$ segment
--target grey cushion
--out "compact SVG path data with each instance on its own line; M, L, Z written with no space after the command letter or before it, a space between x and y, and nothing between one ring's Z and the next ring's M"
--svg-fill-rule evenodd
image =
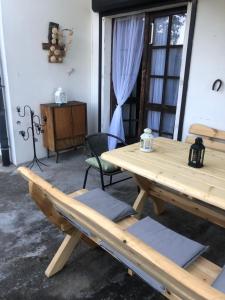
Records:
M220 274L217 278L213 284L213 287L224 293L225 293L225 266L224 266Z
M119 167L104 160L99 157L99 160L102 167L103 172L110 173L115 172L120 170L120 168ZM94 157L90 157L92 158L89 158L85 160L86 162L87 163L92 166L92 167L97 168L99 169L99 165L97 159Z
M128 231L141 240L156 250L163 255L167 257L173 261L181 267L186 267L208 249L208 247L204 246L181 235L171 230L150 218L147 217L128 228ZM118 259L135 272L139 276L158 291L162 292L165 290L163 286L153 278L140 269L131 262L124 257L119 253L115 251L108 245L104 242L102 242L101 245L105 250L109 252Z
M136 212L131 206L126 203L119 200L98 188L93 190L92 190L82 195L73 197L75 198L75 199L92 208L109 219L115 222L117 222L129 216L136 214ZM67 216L65 216L69 221L75 225L78 229L84 233L89 236L91 235L89 231L85 228L81 227L76 221Z

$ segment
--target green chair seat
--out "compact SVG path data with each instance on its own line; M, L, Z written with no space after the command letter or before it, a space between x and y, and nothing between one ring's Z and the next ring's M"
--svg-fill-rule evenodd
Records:
M119 167L104 160L99 157L99 160L101 164L103 172L110 173L117 172L115 171L120 171L120 168ZM89 158L85 160L87 164L88 164L93 167L99 169L99 165L97 159L94 157L90 157L92 158Z

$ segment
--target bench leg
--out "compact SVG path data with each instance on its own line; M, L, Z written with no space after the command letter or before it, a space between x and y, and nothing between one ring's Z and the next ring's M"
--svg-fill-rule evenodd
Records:
M81 238L81 234L80 231L76 230L76 232L75 230L71 236L67 234L65 238L56 253L46 270L44 274L48 277L51 277L62 269L69 259L74 249L78 244Z

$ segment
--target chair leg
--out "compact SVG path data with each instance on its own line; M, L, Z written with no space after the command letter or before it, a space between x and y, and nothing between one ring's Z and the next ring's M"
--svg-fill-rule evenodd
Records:
M110 175L110 185L112 185L112 175Z
M100 169L100 172L101 184L103 192L105 189L104 180L104 176L102 172L101 171Z
M74 249L78 244L80 240L81 236L81 233L77 230L75 230L71 236L67 234L64 240L53 258L50 263L45 272L45 274L48 278L52 276L58 272L62 269L69 259Z
M91 166L89 166L86 170L83 184L83 189L85 189L88 175L89 169L90 171Z

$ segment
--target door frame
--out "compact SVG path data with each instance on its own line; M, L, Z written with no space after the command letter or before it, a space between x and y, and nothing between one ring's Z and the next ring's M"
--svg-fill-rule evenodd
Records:
M153 38L151 30L149 28L154 19L162 17L167 17L167 16L171 19L171 16L177 14L182 14L187 13L187 7L183 6L184 7L175 8L167 10L150 13L146 13L145 19L146 19L144 38L144 46L142 66L142 76L141 89L140 102L139 125L138 131L139 137L146 126L147 114L152 109L147 110L145 106L152 106L154 109L154 104L146 104L146 99L148 98L150 82L151 78L151 57L153 49L152 50L153 45L150 45L149 41ZM173 136L174 139L177 139L177 130L180 122L183 122L183 120L180 120L179 111L177 116L177 104L175 110L172 106L168 112L175 114L175 120ZM168 65L169 46L170 47L167 40L167 44L164 46L166 50L165 72L167 71ZM182 84L181 77L181 69L180 72L179 80L178 99L179 102L179 93L182 89L181 82ZM152 111L157 111L161 112L160 123L160 127L162 126L162 115L163 111L157 109L157 105L155 105L155 110ZM183 56L184 44L182 44L182 54L181 65L185 61L185 57ZM163 91L162 100L163 100L165 92L166 85L166 81L163 84ZM170 37L171 27L168 27L168 37ZM166 80L168 75L163 74L163 80ZM186 29L187 24L185 24L185 37L186 35ZM172 21L170 20L170 26L172 25ZM159 127L159 132L161 130ZM180 47L180 45L177 46Z
M184 3L180 4L181 5L164 6L152 9L139 10L131 12L114 15L99 15L100 34L99 37L99 85L98 122L98 131L108 131L110 122L110 94L111 60L111 50L112 18L120 17L146 12L155 12L175 8L184 7ZM188 84L190 69L195 25L198 0L192 0L192 2L187 2L187 15L185 37L183 48L183 52L180 79L180 84L178 96L177 109L175 124L174 135L174 139L182 140L183 123L184 119Z

